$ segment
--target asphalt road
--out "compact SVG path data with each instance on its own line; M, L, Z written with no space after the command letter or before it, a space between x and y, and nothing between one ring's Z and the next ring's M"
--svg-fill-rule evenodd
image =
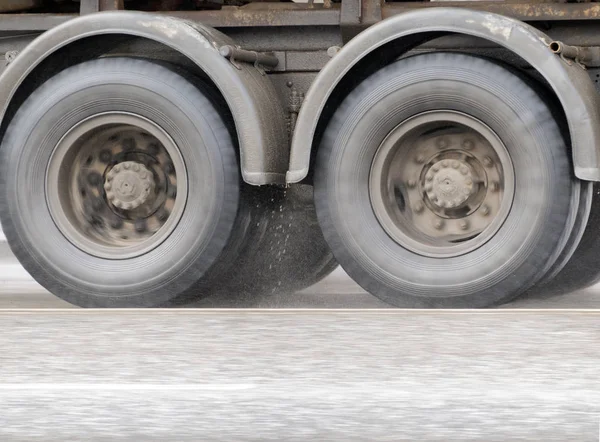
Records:
M279 310L189 310L167 311L15 310L0 312L0 440L4 442L65 441L389 441L599 441L600 412L600 353L595 349L600 341L600 312L505 310L478 312L445 311Z

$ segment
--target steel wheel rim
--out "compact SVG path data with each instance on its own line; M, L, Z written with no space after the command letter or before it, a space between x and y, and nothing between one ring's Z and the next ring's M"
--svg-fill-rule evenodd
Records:
M74 246L91 255L108 259L127 259L145 254L162 244L173 231L181 218L186 204L188 190L185 164L176 143L163 129L153 122L141 116L123 112L109 112L92 116L80 122L68 131L57 144L50 158L46 172L45 189L47 204L53 220L60 231ZM106 184L110 182L122 189L127 189L130 182L135 192L123 193ZM100 173L101 182L97 181Z
M477 249L490 240L502 225L510 210L514 195L514 169L507 149L498 136L485 124L472 116L457 111L442 110L422 113L402 122L392 130L378 148L372 163L369 181L371 205L379 222L388 235L399 245L420 255L437 258L459 256Z

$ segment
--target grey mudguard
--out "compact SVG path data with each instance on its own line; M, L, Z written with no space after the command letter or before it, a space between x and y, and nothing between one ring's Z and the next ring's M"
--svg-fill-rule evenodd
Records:
M334 95L336 88L346 75L353 75L353 68L366 57L393 43L393 57L397 57L426 41L447 33L464 34L488 40L508 49L521 57L542 75L555 92L562 105L568 121L576 176L582 180L600 181L600 102L592 81L583 67L553 54L548 47L552 40L548 36L523 22L492 13L453 8L433 8L400 14L387 19L369 28L354 38L325 66L311 86L299 114L292 142L289 171L286 180L291 183L301 181L308 173L316 128L325 106Z
M235 66L219 54L219 48L223 45L236 45L231 39L217 30L199 24L170 17L131 11L120 11L92 14L71 20L41 35L19 54L0 77L0 92L1 116L5 115L11 100L38 65L58 51L80 40L101 35L116 34L127 35L149 39L168 46L190 59L213 81L225 99L232 113L239 141L242 175L246 182L256 185L284 182L289 160L284 113L273 86L266 75L252 64L239 63Z

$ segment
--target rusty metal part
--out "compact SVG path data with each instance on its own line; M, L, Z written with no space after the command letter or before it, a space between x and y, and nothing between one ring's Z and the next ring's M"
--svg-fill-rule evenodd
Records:
M397 2L383 3L379 0L344 0L341 5L333 3L330 9L320 5L315 5L311 8L306 5L291 3L259 2L239 7L226 6L219 10L181 11L156 11L152 14L176 17L199 22L216 28L243 27L264 27L341 26L346 41L367 27L389 17L413 10L446 7L492 12L528 22L581 21L596 20L600 19L600 3L566 3L534 2L520 3L491 1L411 2ZM0 29L7 31L40 30L47 30L79 15L77 14L0 14ZM93 12L124 9L120 0L86 0L81 2L81 14L85 15Z
M237 61L256 64L270 68L275 68L279 62L278 58L271 54L265 54L246 50L229 45L224 45L219 48L219 53L233 63Z
M38 7L42 5L42 0L3 0L0 3L0 12L4 12L21 11Z
M444 1L442 2L402 2L386 3L382 10L382 18L387 18L395 15L414 10L441 7L463 8L494 13L524 21L552 21L575 20L595 20L600 19L600 3L562 3L530 2L522 3L486 1L479 2L475 1Z
M597 66L600 61L600 47L585 47L568 45L560 41L552 41L549 46L553 53L557 54L567 59L572 60L585 66Z
M80 0L80 14L83 15L98 12L105 11L124 10L124 0Z

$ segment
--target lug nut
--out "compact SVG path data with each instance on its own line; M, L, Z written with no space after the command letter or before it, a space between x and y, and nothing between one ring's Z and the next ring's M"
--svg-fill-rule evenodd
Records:
M153 155L159 154L158 153L160 149L159 145L156 143L150 143L148 146L148 152L149 152Z
M116 217L116 216L112 218L110 224L111 228L116 229L120 229L123 225L123 221L120 217Z
M132 167L132 170L136 172L138 172L140 169L139 164L135 163L134 163Z
M441 138L439 140L438 138L437 144L436 142L438 148L441 149L443 149L447 147L448 145L447 139Z
M419 164L421 164L425 162L425 158L422 154L418 155L415 159L415 161Z
M499 184L497 182L493 182L491 183L490 184L490 189L493 193L494 192L498 191L499 187Z
M414 188L416 185L416 181L413 179L409 179L407 183L407 186L410 188Z
M92 202L92 208L96 211L100 211L103 207L104 203L102 199L100 198L95 198Z
M483 162L484 166L489 168L490 167L493 165L493 162L491 158L486 156L483 160Z
M177 195L177 191L176 187L170 187L167 193L167 196L170 198L174 199Z
M139 233L145 232L147 228L145 219L140 218L135 221L135 230Z
M466 230L467 229L469 225L467 220L461 220L459 223L459 225L462 230Z
M466 166L462 166L460 169L461 174L466 175L468 174L468 168Z
M464 140L462 144L462 147L467 150L471 150L474 146L474 145L473 141L469 140Z
M97 172L92 172L87 175L87 179L88 183L92 186L97 186L102 183L102 178L100 174Z
M427 192L431 192L433 188L433 185L430 183L428 183L425 187L425 191Z
M431 170L434 172L438 172L440 169L439 165L438 164L434 164L436 165L432 166Z
M115 172L119 172L121 170L121 166L122 165L118 164L114 166L109 173L110 175L111 173L113 177Z
M434 177L433 173L429 172L428 172L426 176L426 180L428 181L432 181Z
M450 165L449 164L448 160L443 160L442 163L442 167L446 168Z
M123 168L126 170L128 170L130 167L130 163L128 162L124 162L123 164Z
M164 208L162 208L157 212L156 217L157 217L159 221L163 222L166 221L170 214L168 210Z
M485 216L487 216L490 212L489 206L488 206L484 204L484 205L481 206L481 213Z
M111 202L114 202L115 198L115 194L112 192L107 192L106 195L107 200Z
M452 168L457 169L458 169L460 165L458 161L455 160L451 162L451 164Z
M110 162L112 157L111 152L108 150L102 150L99 154L99 158L101 162L106 164Z
M131 138L126 138L128 139L123 140L122 144L123 150L128 151L134 150L136 146L135 140Z
M414 205L413 210L417 213L421 213L423 211L424 207L422 203L420 202L418 202Z
M438 230L442 229L444 225L444 222L441 220L436 220L434 223L434 228Z

